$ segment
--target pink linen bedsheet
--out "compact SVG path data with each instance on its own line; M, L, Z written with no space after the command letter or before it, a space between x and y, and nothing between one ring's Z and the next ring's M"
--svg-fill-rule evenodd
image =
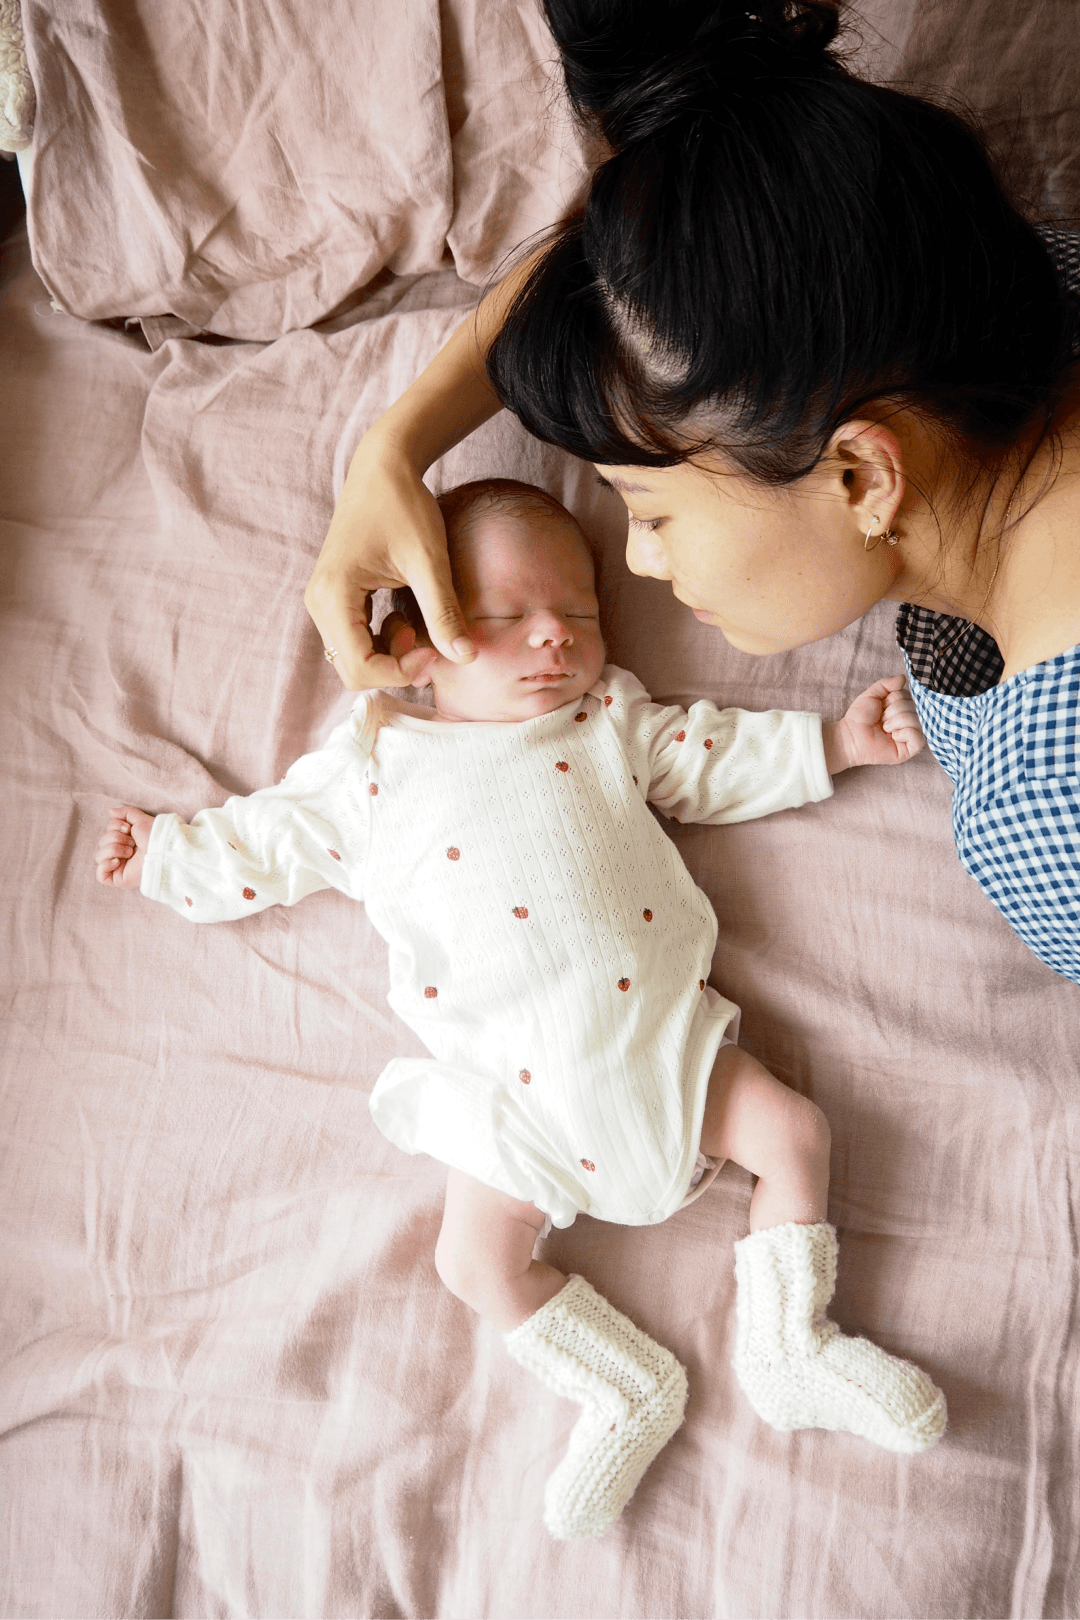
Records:
M348 707L300 600L331 509L333 479L365 425L405 387L459 319L470 292L446 272L387 288L338 330L298 331L267 345L168 340L161 346L53 311L19 234L0 251L0 613L4 1045L0 1081L0 1612L10 1616L721 1617L1062 1616L1080 1612L1077 1232L1080 1228L1080 991L1034 960L955 861L946 777L926 753L907 767L842 776L833 801L738 827L669 829L721 919L713 981L743 1007L743 1042L786 1081L824 1106L834 1133L831 1215L841 1234L836 1320L921 1363L948 1394L950 1431L929 1455L900 1459L842 1434L775 1434L751 1413L732 1375L733 1241L745 1233L750 1176L729 1165L705 1198L658 1228L631 1231L583 1219L547 1243L550 1260L582 1273L688 1365L687 1422L653 1465L617 1527L600 1541L560 1546L541 1528L541 1492L576 1416L508 1360L496 1334L445 1293L432 1267L443 1176L437 1163L397 1153L372 1127L365 1097L386 1060L417 1048L385 1006L385 952L360 907L330 893L232 925L199 929L144 901L94 884L91 854L110 802L185 812L278 778ZM901 665L886 608L824 643L761 661L741 655L622 565L620 508L588 469L538 446L502 416L435 468L437 486L485 472L529 477L566 499L601 546L609 652L665 698L841 711L857 689Z

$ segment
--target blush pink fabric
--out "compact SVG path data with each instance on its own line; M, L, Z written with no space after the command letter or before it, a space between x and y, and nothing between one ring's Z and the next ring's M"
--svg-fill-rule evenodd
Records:
M518 242L562 218L582 188L587 157L552 67L553 47L534 0L487 6L479 0L362 0L308 6L297 0L214 0L180 8L138 0L77 0L60 8L25 0L26 42L38 102L29 221L35 263L50 292L67 311L88 319L173 316L189 328L242 339L270 339L329 317L383 271L401 275L435 270L449 251L462 278L483 283Z
M784 1080L822 1105L834 1131L830 1215L841 1235L836 1320L923 1365L949 1398L949 1433L925 1457L897 1458L842 1434L776 1434L755 1418L733 1379L734 1241L745 1234L751 1177L729 1164L703 1198L660 1227L633 1231L584 1219L547 1241L545 1257L583 1275L688 1366L688 1417L606 1538L556 1545L541 1527L542 1488L577 1414L538 1388L438 1281L433 1264L444 1176L437 1163L396 1153L371 1125L366 1096L387 1059L420 1050L386 1007L386 952L360 907L329 893L239 924L203 929L93 881L92 853L111 802L186 813L276 779L348 709L300 599L352 446L460 321L473 290L440 263L447 240L471 281L569 193L578 156L512 113L521 58L544 60L525 6L426 7L188 8L25 4L41 107L29 225L46 284L80 314L166 315L265 341L213 343L92 325L53 310L23 233L0 247L0 820L4 854L0 919L0 1613L7 1616L612 1617L1049 1617L1080 1613L1079 990L1035 961L956 862L948 780L926 753L904 768L846 774L830 802L734 828L668 828L721 920L712 982L743 1007L741 1041ZM827 642L763 661L740 655L621 561L625 519L590 469L541 447L500 416L433 470L435 487L493 472L535 480L569 503L600 548L608 650L662 698L841 711L863 685L901 667L887 606ZM950 5L874 2L892 73L918 57L996 91L1013 12L989 0L958 44ZM408 32L372 127L341 86L372 79L348 17ZM1055 57L1076 64L1076 33L1044 6ZM320 199L322 235L290 191L292 172ZM232 107L221 147L194 112ZM320 62L312 34L337 41L340 64ZM1023 122L1025 151L1038 149L1038 110ZM489 73L480 30L504 43ZM352 304L314 330L282 328ZM352 293L386 264L402 273Z
M541 1527L542 1483L562 1452L575 1410L542 1393L439 1282L433 1264L444 1174L435 1162L399 1155L371 1125L365 1097L387 1059L419 1050L385 1005L386 953L360 907L328 893L236 925L197 929L148 902L95 885L91 855L110 802L191 812L277 778L347 707L300 600L331 509L333 466L461 319L451 277L414 283L400 302L334 333L296 332L268 346L169 341L151 354L140 339L54 313L17 239L0 256L3 758L5 1032L2 1075L0 1465L0 1612L9 1615L339 1616L1068 1615L1077 1609L1077 989L1035 961L959 867L950 841L948 781L932 760L841 778L833 801L735 828L670 828L721 918L713 981L743 1007L743 1043L829 1114L834 1138L831 1216L841 1232L837 1320L922 1364L948 1394L951 1429L933 1453L902 1460L845 1435L778 1435L755 1419L732 1375L733 1242L745 1233L751 1178L730 1165L704 1198L657 1229L626 1230L583 1219L548 1241L547 1258L586 1277L689 1367L688 1420L645 1478L617 1528L597 1544L558 1546ZM503 416L445 459L436 481L500 472L540 481L574 507L601 549L610 652L664 697L841 710L862 685L900 666L886 609L823 644L769 660L741 656L621 563L621 512L590 471L536 445Z

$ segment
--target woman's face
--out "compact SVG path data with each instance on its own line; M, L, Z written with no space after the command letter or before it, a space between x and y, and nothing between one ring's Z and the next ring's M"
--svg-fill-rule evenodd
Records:
M826 637L854 621L889 592L896 577L897 561L884 544L866 552L850 471L839 458L825 460L799 483L781 488L764 486L713 461L706 465L684 464L667 469L598 466L601 479L622 497L631 516L625 557L632 572L670 581L674 595L689 606L699 619L720 629L733 646L753 654L776 653Z

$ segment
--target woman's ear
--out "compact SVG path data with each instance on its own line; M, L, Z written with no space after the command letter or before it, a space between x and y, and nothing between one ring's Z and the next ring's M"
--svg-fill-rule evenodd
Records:
M906 485L900 441L887 427L871 419L846 422L835 432L826 451L826 458L832 461L849 510L860 532L876 529L879 535L890 529L904 496Z

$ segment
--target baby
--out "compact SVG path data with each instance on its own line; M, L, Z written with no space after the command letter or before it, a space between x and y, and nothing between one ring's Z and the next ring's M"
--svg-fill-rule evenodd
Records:
M945 1397L918 1368L840 1330L824 1315L836 1281L836 1231L827 1223L830 1135L823 1113L734 1044L740 1009L707 984L717 935L716 916L647 806L685 822L732 823L829 797L832 776L852 766L903 762L924 744L902 676L877 681L833 724L807 713L655 705L633 675L604 663L592 558L576 520L538 488L492 479L443 496L455 583L478 655L466 666L436 656L420 679L433 688L434 709L381 693L365 693L321 749L297 761L281 784L199 813L192 822L118 806L98 847L97 879L162 901L193 921L230 920L332 886L362 901L391 948L391 1003L432 1055L388 1064L369 1103L377 1126L404 1151L428 1153L450 1167L435 1267L448 1288L503 1333L509 1353L550 1388L583 1406L565 1457L545 1487L545 1524L560 1539L597 1535L613 1524L648 1465L682 1421L687 1382L681 1364L576 1275L566 1276L533 1254L548 1223L567 1228L580 1212L633 1226L661 1222L698 1196L728 1158L756 1175L747 1237L736 1244L737 1379L755 1411L776 1429L845 1429L900 1453L930 1447L945 1429ZM397 633L399 655L422 626Z

